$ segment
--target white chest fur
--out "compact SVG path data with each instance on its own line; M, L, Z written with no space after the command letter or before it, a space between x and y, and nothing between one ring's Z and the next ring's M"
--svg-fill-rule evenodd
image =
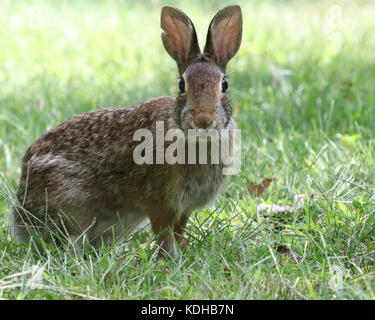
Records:
M183 179L179 180L177 187L179 191L175 199L173 199L171 204L177 213L181 216L186 214L190 214L193 210L204 207L216 198L224 181L224 177L222 174L222 167L218 165L206 165L202 166L191 166L187 168Z

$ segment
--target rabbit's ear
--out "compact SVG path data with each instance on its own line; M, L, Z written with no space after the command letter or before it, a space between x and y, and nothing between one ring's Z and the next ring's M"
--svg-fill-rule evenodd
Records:
M204 50L204 55L214 60L224 73L228 62L237 52L241 44L242 32L242 14L240 6L236 5L230 5L219 11L212 20L209 26L206 44Z
M163 6L161 13L161 17L162 39L164 47L171 57L177 62L179 73L182 74L186 69L190 62L201 54L194 26L190 19L179 9L169 6Z

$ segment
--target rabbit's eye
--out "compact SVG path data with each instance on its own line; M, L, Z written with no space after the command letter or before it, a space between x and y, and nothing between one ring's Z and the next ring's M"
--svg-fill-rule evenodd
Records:
M228 83L225 77L224 77L222 81L222 91L225 92L226 91L228 87Z
M185 91L185 81L181 76L179 83L179 89L181 93L184 93Z

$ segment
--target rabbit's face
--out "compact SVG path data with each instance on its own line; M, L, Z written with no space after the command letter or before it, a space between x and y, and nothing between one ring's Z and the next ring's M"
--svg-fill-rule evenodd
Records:
M224 75L216 64L206 58L201 58L196 62L191 64L181 76L180 83L180 92L176 100L175 120L180 129L186 132L189 129L216 129L218 130L225 129L231 117L231 108L228 95L225 92L228 85Z
M234 123L231 119L231 108L226 91L228 84L225 78L225 72L227 63L237 52L240 46L242 35L242 14L239 5L230 5L219 11L211 21L208 30L206 43L202 54L199 47L197 35L193 23L183 11L170 6L163 6L161 16L162 39L164 47L170 56L176 61L180 77L180 93L176 100L175 121L177 126L185 132L189 129L213 129L220 130L233 127Z

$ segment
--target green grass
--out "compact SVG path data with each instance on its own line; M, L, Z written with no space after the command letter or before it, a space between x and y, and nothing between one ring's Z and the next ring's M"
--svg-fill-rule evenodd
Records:
M177 95L178 79L176 65L161 46L159 22L161 1L8 1L0 0L0 40L0 172L2 176L0 200L0 298L9 299L276 299L375 299L375 292L375 197L375 148L375 59L375 2L368 1L235 1L243 6L244 22L242 47L228 67L230 93L236 121L242 132L242 169L240 174L231 177L222 196L210 207L193 215L188 225L190 244L177 261L156 260L155 249L140 245L153 239L151 233L140 234L127 242L95 251L89 248L84 255L73 250L64 251L48 245L42 253L12 241L5 224L11 191L16 189L20 173L21 159L27 147L44 132L76 114L108 106L133 104L154 96ZM185 11L196 24L202 48L210 18L227 2L199 1L166 1ZM317 200L305 202L304 208L294 213L266 213L255 210L260 203L292 204L295 195L318 194ZM246 186L270 177L277 178L260 198L250 197Z

